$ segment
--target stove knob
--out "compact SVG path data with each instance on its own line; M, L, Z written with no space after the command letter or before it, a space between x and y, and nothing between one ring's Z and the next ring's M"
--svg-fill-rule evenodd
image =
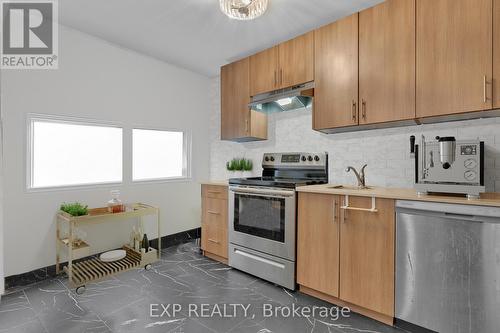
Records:
M308 156L308 161L313 161L313 157L312 156Z
M302 156L301 160L302 158L302 161L306 162L305 161L307 160L306 156Z
M271 162L274 162L275 160L275 159L272 155L270 158Z
M314 159L317 163L320 159L320 157L316 155L314 158Z
M267 162L269 161L269 157L267 155L265 158L266 163Z

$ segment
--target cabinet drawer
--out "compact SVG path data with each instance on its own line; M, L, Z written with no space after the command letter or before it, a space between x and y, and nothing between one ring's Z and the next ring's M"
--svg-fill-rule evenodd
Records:
M203 223L204 223L222 228L227 229L227 200L217 199L212 198L208 197L202 198L202 205Z
M227 246L228 248L227 240L227 229L223 228L203 222L202 225L202 248L203 250L224 258L227 258Z
M219 199L227 199L227 188L226 186L214 185L202 185L202 197L214 198Z

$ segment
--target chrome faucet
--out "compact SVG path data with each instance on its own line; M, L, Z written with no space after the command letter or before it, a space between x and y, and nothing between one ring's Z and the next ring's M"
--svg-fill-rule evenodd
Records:
M358 186L360 189L364 189L367 188L365 180L365 169L367 166L367 164L363 165L359 173L354 167L350 166L349 165L346 169L346 173L347 172L353 171L356 177L358 182Z

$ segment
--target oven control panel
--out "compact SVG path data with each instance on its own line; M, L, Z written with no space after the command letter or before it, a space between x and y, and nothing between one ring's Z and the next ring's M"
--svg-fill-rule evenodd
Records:
M327 153L313 153L295 152L293 153L264 153L262 165L265 169L265 167L279 168L284 167L294 167L298 168L312 166L324 167L327 163L328 155Z

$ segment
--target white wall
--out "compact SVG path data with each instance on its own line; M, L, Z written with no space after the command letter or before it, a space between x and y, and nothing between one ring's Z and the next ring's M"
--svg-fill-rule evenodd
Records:
M198 181L208 178L209 160L208 126L209 114L207 110L210 79L110 44L101 40L61 26L59 33L59 70L33 71L4 70L2 77L4 126L5 190L4 204L5 208L5 275L10 276L53 264L55 260L55 228L54 215L62 201L81 201L92 207L105 205L110 198L110 187L96 187L89 189L27 193L25 183L26 113L42 113L83 117L120 122L124 124L126 137L132 126L136 125L188 130L192 131L192 180L182 182L145 184L131 184L131 161L130 140L126 139L124 155L124 185L115 187L121 190L123 200L129 202L140 201L160 206L161 211L163 235L171 234L198 227L200 223L200 194ZM116 222L109 225L96 227L95 231L89 231L88 237L94 251L113 246L118 246L128 239L131 230L129 224ZM75 164L80 157L75 156Z
M500 118L496 118L426 125L326 135L312 130L312 111L293 111L269 115L269 140L249 143L234 143L220 140L220 105L219 78L212 79L211 95L212 105L210 139L211 137L210 176L212 180L227 179L229 174L225 169L225 162L233 157L246 157L252 159L256 167L254 173L259 175L262 156L263 152L312 151L325 151L329 152L330 170L330 181L335 183L356 184L353 173L347 174L344 169L349 165L359 168L363 163L367 163L366 176L368 185L392 187L413 187L414 179L414 161L409 154L409 137L414 134L418 141L423 133L428 140L438 135L442 136L449 135L462 139L480 138L485 141L486 148L485 171L485 181L487 190L500 192Z

